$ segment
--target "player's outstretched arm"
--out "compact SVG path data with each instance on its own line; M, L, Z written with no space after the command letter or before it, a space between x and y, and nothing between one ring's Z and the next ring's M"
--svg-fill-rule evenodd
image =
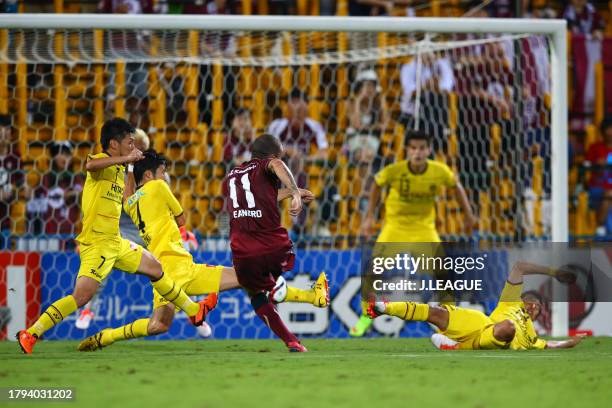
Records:
M546 349L562 349L573 348L582 341L585 335L577 335L579 336L574 336L569 339L560 341L546 341Z
M136 185L134 176L133 171L133 165L130 163L128 166L128 170L124 188L123 199L124 204L125 202L129 197L135 193Z
M282 160L278 159L272 159L268 165L268 169L275 174L284 186L289 190L292 201L291 202L291 206L289 212L292 216L298 215L302 209L302 200L300 191L290 170Z
M455 187L448 190L450 193L454 194L462 210L464 216L464 220L465 228L467 233L471 233L473 228L477 225L478 222L473 212L472 207L469 202L465 189L458 180Z
M143 158L143 155L141 151L137 149L133 149L127 156L112 156L100 158L89 160L86 164L86 170L89 172L94 172L114 165L119 164L132 163L139 160Z
M568 271L563 268L552 268L535 264L528 262L520 261L515 263L509 274L508 281L513 284L519 284L523 282L523 275L545 275L552 276L561 282L571 284L576 280L576 276L570 271Z

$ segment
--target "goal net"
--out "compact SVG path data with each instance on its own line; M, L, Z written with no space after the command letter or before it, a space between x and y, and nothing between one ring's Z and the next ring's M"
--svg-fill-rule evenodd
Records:
M71 292L79 264L74 239L80 228L79 194L84 182L84 163L88 154L101 151L98 141L103 121L116 116L125 118L148 135L151 146L169 158L170 185L185 210L188 226L196 235L195 258L204 263L230 265L227 216L222 213L221 181L229 168L249 158L248 144L262 133L272 133L284 141L288 162L301 187L310 189L317 199L295 220L283 211L283 224L290 230L297 249L297 266L286 278L294 286L308 287L322 270L329 276L333 303L328 310L301 304L282 304L279 309L293 331L301 335L345 337L359 315L359 277L361 230L373 175L386 164L406 158L405 133L407 129L425 130L433 137L433 158L449 165L457 174L480 221L476 233L467 234L458 202L443 192L437 202L437 228L443 240L513 242L567 240L566 168L562 152L565 147L564 51L560 22L508 23L469 19L387 19L185 17L147 16L22 16L2 17L0 35L0 113L10 119L11 140L3 139L1 184L3 191L0 305L10 305L13 317L3 334L28 324L52 301ZM105 327L121 325L151 313L151 287L143 278L114 271L92 304L95 319L87 332L74 327L74 316L45 335L50 339L81 338ZM221 295L218 311L210 316L214 338L271 338L271 332L255 317L245 293L234 291ZM429 335L428 326L384 318L374 324L375 333L405 336ZM180 314L169 333L161 338L190 338L196 332ZM562 307L557 316L561 329L565 326ZM500 271L500 285L508 271ZM490 309L496 299L480 307Z

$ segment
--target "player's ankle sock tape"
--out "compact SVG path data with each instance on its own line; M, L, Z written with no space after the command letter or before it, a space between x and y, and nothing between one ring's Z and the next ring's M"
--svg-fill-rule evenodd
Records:
M43 312L39 318L28 330L29 333L40 337L46 331L62 321L68 316L76 311L78 307L75 299L71 294L65 297L60 299L53 303Z
M408 321L426 321L429 313L429 305L411 302L391 302L386 305L385 314L395 316Z
M182 289L166 274L163 272L161 277L155 281L151 280L152 285L160 295L187 313L188 316L195 316L199 311L199 307L198 303L192 301Z

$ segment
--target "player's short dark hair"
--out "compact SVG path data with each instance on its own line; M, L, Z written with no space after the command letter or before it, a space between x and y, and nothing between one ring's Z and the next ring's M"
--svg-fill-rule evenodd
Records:
M144 176L144 172L151 170L154 174L158 168L163 165L167 165L167 160L163 155L159 154L153 149L149 149L144 152L143 153L144 158L134 163L134 175L136 186L140 184Z
M405 143L407 147L409 143L412 140L425 140L430 147L432 143L432 139L431 137L427 132L420 130L414 130L410 129L405 132Z
M544 305L544 299L542 295L538 292L534 290L528 290L530 291L526 291L521 294L521 299L524 301L532 301L530 302L536 301L540 303L542 305Z
M249 115L250 116L251 114L251 110L247 108L241 107L236 110L237 111L231 112L229 112L226 116L226 125L229 129L230 128L234 119L245 114Z
M282 151L282 147L280 142L277 138L272 135L268 134L264 134L259 137L252 143L251 149L252 157L262 159L268 158L272 156L276 156Z
M290 91L288 99L290 100L294 100L296 99L300 100L307 101L308 99L306 95L302 90L298 88L295 88Z
M121 142L126 136L135 132L135 128L128 122L124 119L120 118L114 118L105 122L102 128L100 142L102 146L103 150L107 150L110 145L110 140L115 140Z

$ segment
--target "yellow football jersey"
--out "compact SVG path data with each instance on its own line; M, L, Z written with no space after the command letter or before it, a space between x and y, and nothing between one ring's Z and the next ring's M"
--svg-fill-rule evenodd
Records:
M404 160L387 166L375 175L375 181L381 187L390 187L385 202L385 226L389 225L394 228L413 231L424 230L435 230L435 206L436 198L443 186L452 187L456 186L456 179L454 173L446 164L428 159L425 171L419 174L412 173L408 165L408 161Z
M544 349L546 346L546 341L539 338L536 332L532 321L521 298L522 288L522 284L514 285L508 282L506 282L497 306L490 316L491 320L496 323L507 319L512 321L515 326L515 336L510 345L510 348L515 350L528 349Z
M161 180L153 180L146 183L127 199L124 205L125 210L139 229L139 233L147 247L158 260L163 256L182 256L191 258L191 254L183 247L182 239L175 218L183 213L183 209L165 181Z
M88 244L96 240L103 239L107 235L119 236L119 221L123 200L125 167L118 164L92 172L88 172L82 194L82 201L83 225L81 233L76 238L79 243ZM93 155L89 155L87 160L109 157L106 152Z

